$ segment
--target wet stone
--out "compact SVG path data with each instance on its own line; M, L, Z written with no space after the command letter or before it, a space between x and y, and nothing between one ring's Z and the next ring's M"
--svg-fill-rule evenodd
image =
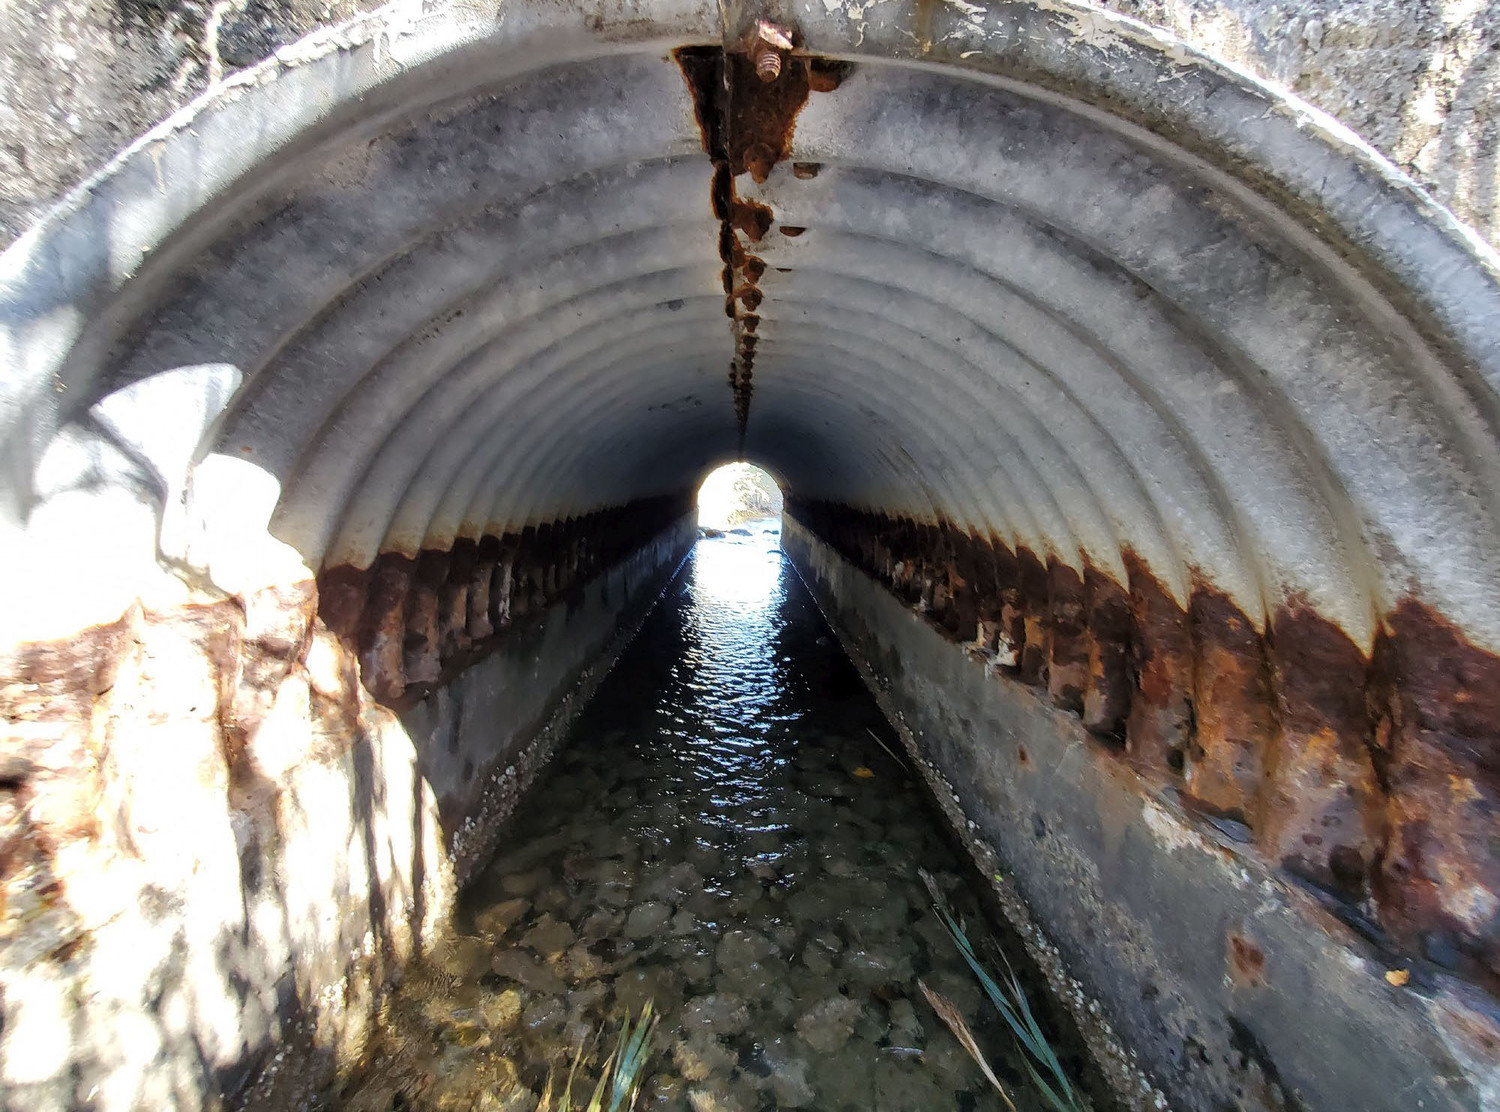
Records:
M540 954L547 955L559 953L571 946L576 937L573 928L566 923L553 918L551 914L546 914L522 936L521 943Z
M539 998L526 1006L521 1017L523 1026L534 1034L544 1034L561 1028L567 1016L567 1010L560 998L547 996Z
M483 939L460 936L449 940L441 947L440 953L443 970L450 975L465 980L476 980L489 969L494 952L494 945Z
M524 872L508 874L501 879L501 888L508 896L528 896L551 881L551 871L545 868L535 868Z
M484 1023L493 1030L504 1031L514 1026L520 1017L522 1009L522 997L519 991L514 988L509 988L497 994L487 996L479 1009Z
M519 950L499 950L494 953L491 962L491 971L500 976L514 981L526 988L537 992L556 994L563 992L566 986L559 975L539 962L533 955Z
M474 919L476 930L481 934L496 938L503 936L517 923L526 916L530 908L530 902L521 898L514 898L500 901L480 909L475 915Z
M716 993L691 1000L684 1009L681 1021L683 1028L691 1032L706 1032L718 1036L730 1036L744 1032L750 1025L750 1014L743 999L735 995L726 993Z
M673 1060L684 1078L690 1081L701 1081L716 1075L726 1075L738 1062L737 1056L712 1036L700 1034L676 1043L673 1048Z
M328 1107L367 1110L534 1112L550 1071L558 1090L581 1045L601 1048L578 1075L591 1092L600 1061L613 1048L621 1018L651 1004L660 1017L639 1105L667 1112L868 1111L872 1109L995 1112L1005 1108L915 988L918 974L962 1010L1003 1077L1025 1076L964 962L934 914L916 870L935 875L982 947L990 935L922 795L862 729L879 718L801 585L785 576L779 554L752 536L701 542L688 572L665 597L584 713L505 835L505 848L464 895L458 919L468 932L408 977L381 1021L369 1068ZM1025 1112L1043 1105L1018 1099Z
M672 908L666 904L649 901L633 908L627 917L624 926L624 932L627 937L637 939L655 936L664 930L672 916Z
M856 1021L861 1011L860 1003L845 996L833 996L815 1005L798 1020L796 1026L797 1033L819 1054L831 1055L839 1051L852 1035Z

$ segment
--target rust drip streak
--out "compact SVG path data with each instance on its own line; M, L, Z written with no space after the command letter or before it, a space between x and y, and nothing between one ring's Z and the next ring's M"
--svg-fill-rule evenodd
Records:
M674 54L691 93L705 151L713 167L710 202L719 227L718 242L725 311L735 346L728 376L739 433L739 453L742 457L752 395L759 307L764 299L759 284L766 264L745 246L760 243L771 230L775 213L766 205L739 197L734 179L747 172L758 183L765 183L775 165L789 157L795 122L811 93L835 90L849 71L848 63L792 54L784 45L793 41L792 35L775 28L768 39L758 32L754 41L731 51L717 46L681 47Z
M1447 621L1413 598L1387 615L1371 656L1302 600L1288 599L1261 625L1200 578L1186 607L1174 600L1133 553L1125 553L1126 586L1093 567L1078 571L993 538L976 537L947 523L919 523L836 504L788 499L789 514L963 645L984 651L996 665L1079 717L1101 743L1148 779L1173 789L1185 805L1322 895L1328 907L1377 943L1500 989L1500 730L1500 658L1467 642Z

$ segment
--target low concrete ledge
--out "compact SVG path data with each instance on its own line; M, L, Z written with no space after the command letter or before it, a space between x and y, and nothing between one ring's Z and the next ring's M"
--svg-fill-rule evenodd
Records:
M500 641L496 649L401 714L402 723L421 751L424 777L435 793L449 838L449 852L459 887L465 885L496 851L503 825L654 606L697 538L695 514L689 514L603 575L587 584L572 601L555 605Z
M1373 951L1318 904L1180 810L1173 800L1104 752L1076 718L990 668L788 516L783 533L784 548L894 725L961 811L948 810L961 837L990 876L998 869L1001 901L1019 894L1028 916L1131 1050L1176 1109L1489 1110L1500 1108L1500 1031L1493 1002L1467 985L1437 975L1411 972L1405 985L1392 984ZM1086 1019L1094 1004L1064 999Z

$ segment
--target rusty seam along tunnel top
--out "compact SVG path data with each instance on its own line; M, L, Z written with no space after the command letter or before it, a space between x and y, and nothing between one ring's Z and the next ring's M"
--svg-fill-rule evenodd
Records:
M1500 290L1494 253L1337 123L1134 22L1066 2L753 8L655 0L641 5L485 5L398 20L382 12L287 48L142 139L3 255L0 295L7 641L41 645L114 620L139 597L148 608L321 577L323 620L359 645L366 687L393 701L503 623L514 580L535 579L536 600L675 520L709 467L742 455L778 477L794 519L1055 702L1214 820L1244 826L1268 858L1348 907L1374 899L1381 928L1412 948L1435 930L1452 939L1464 974L1493 988L1500 973L1500 868L1494 848L1500 793L1500 444ZM756 72L756 21L766 18L791 37L772 82Z

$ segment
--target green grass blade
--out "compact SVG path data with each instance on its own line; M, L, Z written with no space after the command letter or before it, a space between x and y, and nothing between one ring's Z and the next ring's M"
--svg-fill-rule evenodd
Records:
M629 1108L638 1092L644 1069L652 1053L651 1040L657 1021L654 1011L654 1001L647 1000L633 1028L628 1016L622 1027L616 1053L616 1062L610 1094L609 1112L618 1112Z
M923 870L920 874L933 898L933 907L987 996L1005 1021L1023 1052L1022 1061L1043 1099L1057 1112L1085 1112L1087 1107L1073 1087L1056 1054L1036 1020L1020 982L1002 950L999 955L1005 967L1007 984L1003 988L983 966L967 936L947 908L946 903L933 878ZM1043 1075L1043 1071L1051 1077L1050 1083ZM1044 1067L1040 1071L1032 1060Z
M611 1074L615 1059L613 1052L605 1062L598 1082L586 1108L586 1112L602 1112L604 1096Z

